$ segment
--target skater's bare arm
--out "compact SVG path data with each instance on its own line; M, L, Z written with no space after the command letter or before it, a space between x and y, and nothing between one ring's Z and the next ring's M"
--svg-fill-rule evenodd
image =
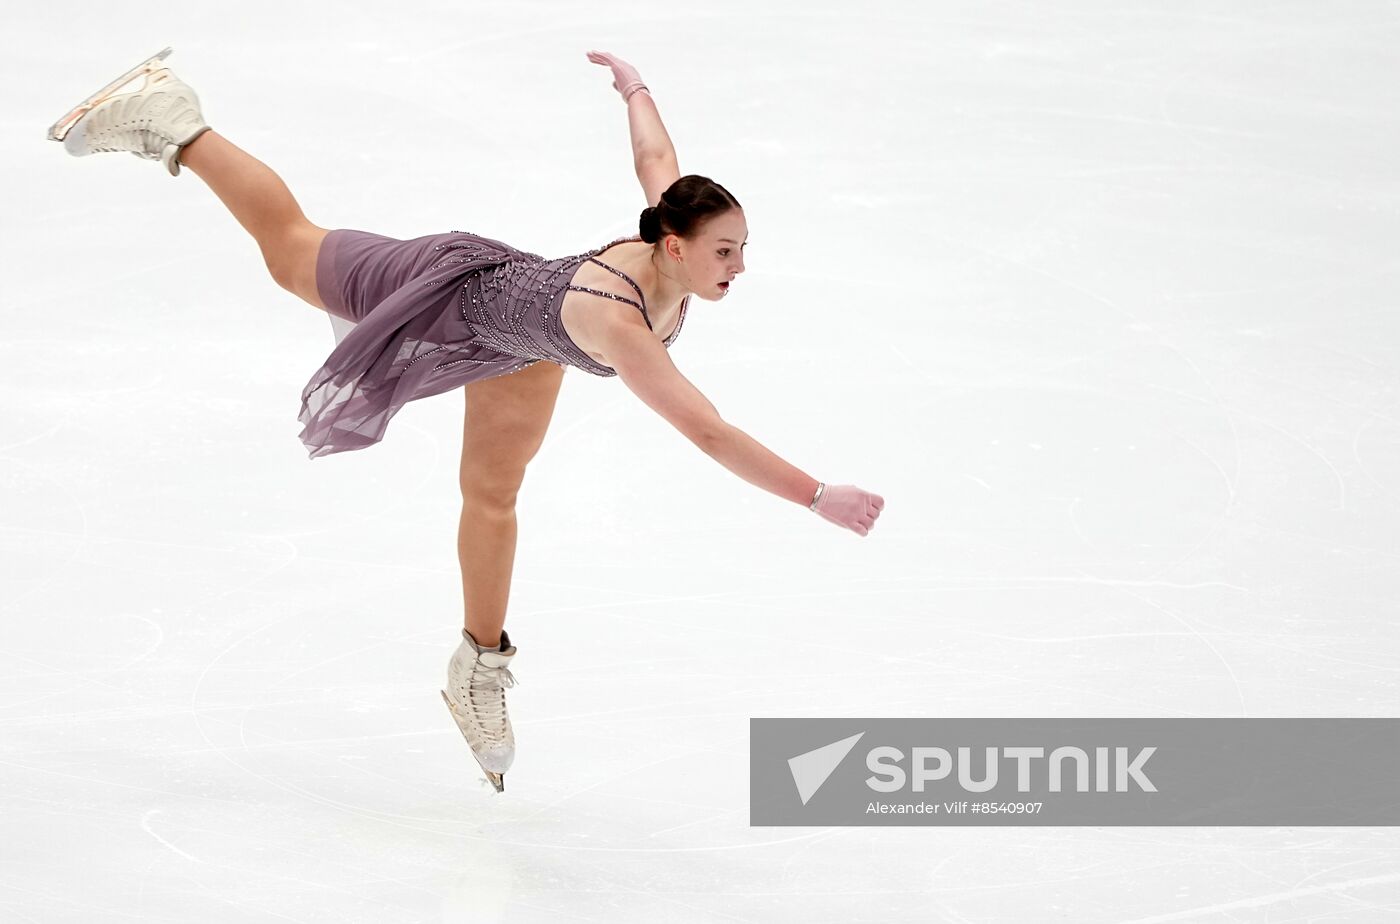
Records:
M740 478L773 494L804 506L809 504L818 485L817 480L779 457L741 430L725 422L711 403L675 366L666 350L653 333L639 323L620 322L607 327L597 340L622 382L646 404L701 449Z
M742 479L773 494L803 506L808 506L818 485L817 480L784 460L740 429L726 423L718 435L703 449L710 456Z
M676 154L651 95L645 92L633 93L628 103L629 124L633 150L635 171L650 206L656 206L662 194L680 176Z
M590 51L587 56L593 63L609 67L613 77L613 85L627 105L630 135L636 173L650 205L656 206L662 193L680 176L674 148L649 91L635 67L609 52Z

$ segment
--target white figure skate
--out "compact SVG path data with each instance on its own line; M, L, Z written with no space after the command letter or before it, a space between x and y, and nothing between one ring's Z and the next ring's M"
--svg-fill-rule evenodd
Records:
M456 723L470 747L473 755L498 793L504 791L504 774L513 763L515 742L505 702L504 689L515 685L515 679L507 667L517 651L503 630L499 649L482 649L464 628L464 639L448 663L448 686L441 693Z
M211 127L203 119L196 93L161 63L173 50L166 48L113 81L63 116L48 131L48 139L62 142L70 155L81 156L102 152L126 151L144 159L160 160L173 176L181 172L178 159L181 149ZM139 78L143 81L139 88L121 93Z

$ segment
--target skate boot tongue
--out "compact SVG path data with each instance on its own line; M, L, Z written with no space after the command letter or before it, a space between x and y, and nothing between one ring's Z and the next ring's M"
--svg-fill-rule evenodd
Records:
M463 629L463 636L471 647L479 664L491 668L506 668L516 653L516 649L510 642L508 634L502 630L499 646L487 648L479 645L469 632Z
M503 630L500 634L500 642L498 646L487 647L479 644L473 636L464 628L462 634L476 654L494 653L499 652L504 653L508 656L514 656L515 648L510 642L508 634Z
M509 666L510 662L514 656L514 648L509 653L493 650L484 650L478 655L478 659L481 664L487 667L494 668L504 668Z

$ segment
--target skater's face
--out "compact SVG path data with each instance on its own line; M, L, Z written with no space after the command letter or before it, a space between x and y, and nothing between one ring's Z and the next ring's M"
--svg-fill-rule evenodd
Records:
M684 280L691 291L703 299L714 301L722 300L731 288L730 284L745 268L743 252L748 235L748 229L742 208L733 208L711 218L703 224L695 235L688 239L673 238L666 242L672 258L678 258L674 264L682 271Z

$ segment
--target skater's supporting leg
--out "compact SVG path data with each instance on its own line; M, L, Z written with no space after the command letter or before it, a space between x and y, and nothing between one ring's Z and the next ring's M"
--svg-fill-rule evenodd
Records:
M180 163L198 175L215 193L256 241L274 281L316 307L325 309L316 287L316 260L321 240L329 231L310 222L281 178L265 164L243 151L213 130L208 130L185 147L180 154Z
M506 616L517 536L515 502L527 465L542 445L563 377L563 368L550 362L540 362L520 372L466 385L466 413L460 474L463 504L458 537L459 562L461 567L466 628L483 648L498 645Z
M499 645L507 608L517 537L517 522L514 505L499 505L464 496L458 532L458 555L462 578L465 626L482 647L493 648Z

